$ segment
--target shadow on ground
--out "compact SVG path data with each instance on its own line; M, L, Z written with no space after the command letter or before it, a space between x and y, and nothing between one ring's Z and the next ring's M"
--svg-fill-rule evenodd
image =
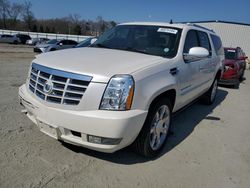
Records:
M221 103L226 97L228 93L226 90L218 89L217 97L213 105L209 106L203 105L198 102L191 105L180 113L176 114L173 118L172 129L171 133L163 150L158 158L159 158L166 154L179 144L189 136L193 131L198 124L204 119L212 121L220 121L220 117L215 117L210 115L216 107L220 105ZM149 160L134 153L129 149L131 148L126 148L117 152L112 154L108 154L94 151L62 142L63 145L69 149L75 152L85 154L99 159L104 160L111 162L120 164L129 165L137 163L141 163L149 161Z

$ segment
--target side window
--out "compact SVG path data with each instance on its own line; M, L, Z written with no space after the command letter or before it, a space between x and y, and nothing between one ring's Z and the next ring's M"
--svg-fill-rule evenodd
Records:
M208 50L211 57L212 54L211 49L211 47L207 33L200 31L198 31L198 35L200 44L200 47L202 47Z
M69 45L76 45L77 43L77 42L70 40L68 41Z
M221 40L218 36L214 35L210 35L213 43L213 45L215 49L217 55L224 55L224 52Z
M62 43L64 45L68 45L68 41L67 40L63 40L59 43Z
M197 32L195 30L192 30L188 31L185 42L184 49L183 53L188 53L191 48L194 47L198 47L199 45L198 39L197 36Z

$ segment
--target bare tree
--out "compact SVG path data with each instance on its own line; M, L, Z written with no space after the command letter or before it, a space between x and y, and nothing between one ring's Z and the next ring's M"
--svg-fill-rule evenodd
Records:
M23 11L24 8L22 4L17 3L13 3L8 10L8 14L10 21L11 26L14 27L16 26L17 22L17 20Z
M8 12L10 7L10 4L8 0L0 0L0 15L3 22L3 28L7 28L7 26L6 22L8 17L6 16L8 16Z
M95 21L82 19L80 15L76 14L70 14L69 16L60 18L52 19L40 19L36 20L32 11L32 3L28 0L23 3L19 3L15 2L10 4L10 0L0 0L0 28L7 28L18 30L27 30L36 32L37 31L43 32L64 33L82 35L80 34L89 35L95 35L97 36L103 33L105 30L115 26L117 24L113 21L106 21L99 15Z
M31 11L32 5L33 4L29 1L25 1L23 6L23 10L22 15L24 22L26 23L27 29L32 30L32 25L35 20L33 12Z

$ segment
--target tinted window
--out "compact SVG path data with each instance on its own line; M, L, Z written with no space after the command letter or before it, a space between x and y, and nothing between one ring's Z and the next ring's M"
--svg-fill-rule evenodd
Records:
M200 47L206 48L209 52L210 56L211 54L211 48L208 36L205 32L199 31L198 30L198 34L200 45Z
M68 42L68 40L63 40L59 42L59 44L62 43L62 45L69 45Z
M2 38L12 38L14 36L10 35L2 35Z
M46 42L48 44L55 44L59 41L55 39L53 39Z
M217 55L223 55L224 51L223 49L221 40L218 36L214 35L210 35L215 49Z
M74 45L78 44L76 41L70 40L68 42L69 45Z
M237 59L237 55L235 54L237 54L235 49L225 49L225 59L229 59L233 60Z
M189 53L189 50L193 47L198 47L199 45L198 39L197 36L197 32L195 30L192 30L188 31L185 42L184 51L184 53Z

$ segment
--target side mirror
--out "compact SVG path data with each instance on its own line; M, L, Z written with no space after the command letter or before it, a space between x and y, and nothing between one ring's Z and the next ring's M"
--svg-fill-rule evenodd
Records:
M97 38L92 38L94 39L91 39L90 43L92 44L96 42Z
M209 54L208 50L202 47L194 47L190 49L189 52L190 53L185 54L187 53L183 54L184 60L188 62L201 60L206 58L210 55Z

